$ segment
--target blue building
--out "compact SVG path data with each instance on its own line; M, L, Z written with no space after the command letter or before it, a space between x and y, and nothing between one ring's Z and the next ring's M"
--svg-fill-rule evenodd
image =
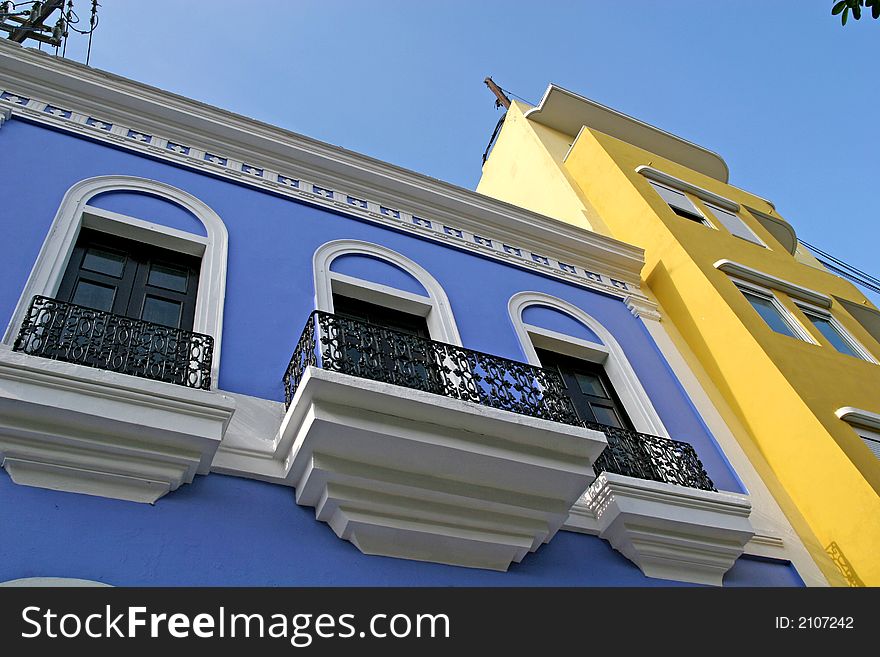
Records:
M0 354L0 581L71 578L121 585L278 585L649 586L681 583L796 586L825 582L745 457L723 435L726 428L678 354L655 302L639 288L640 249L382 162L37 51L0 41L0 168L3 184L0 315L6 327Z

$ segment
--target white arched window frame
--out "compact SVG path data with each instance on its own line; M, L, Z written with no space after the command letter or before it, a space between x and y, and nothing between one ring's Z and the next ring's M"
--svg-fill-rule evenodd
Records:
M138 177L114 175L89 178L76 183L65 194L20 297L3 339L4 345L12 345L32 299L36 295L55 297L81 229L85 227L201 258L201 264L194 319L193 331L213 336L212 388L217 388L222 337L222 325L226 278L228 235L224 222L209 206L190 194L165 183ZM205 228L206 237L90 206L89 201L97 195L119 191L142 193L161 198L181 206L197 218Z
M566 301L540 292L520 292L511 297L509 304L509 314L527 360L533 365L542 366L535 348L545 349L587 361L602 364L613 387L637 431L664 437L670 437L665 427L619 343L601 323L581 309ZM601 340L602 344L567 335L526 323L522 319L523 311L530 306L544 306L568 315L588 328Z
M334 313L333 297L335 293L401 311L425 317L430 335L433 340L461 346L461 341L448 298L440 283L418 264L399 253L383 246L359 240L344 239L327 242L316 250L313 260L316 310ZM406 272L419 282L429 295L421 295L332 271L331 266L334 260L340 256L353 254L372 257L386 262Z

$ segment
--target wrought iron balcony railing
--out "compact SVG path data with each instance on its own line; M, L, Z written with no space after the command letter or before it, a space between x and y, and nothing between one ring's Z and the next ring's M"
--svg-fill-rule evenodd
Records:
M593 466L597 474L603 471L708 490L715 489L693 447L687 443L597 424L582 422L564 388L563 382L558 372L432 340L372 324L315 310L308 319L284 376L285 403L289 407L306 369L311 366L425 391L508 411L576 426L583 426L605 432L609 445Z
M432 393L526 415L575 425L579 423L575 409L564 391L562 380L557 373L527 364L420 337L381 326L316 310L310 316L284 376L285 399L288 406L308 365Z
M32 301L13 347L16 351L47 358L205 390L210 389L213 341L211 336L117 315L37 295Z
M598 475L605 471L647 480L677 484L682 486L712 491L716 489L694 449L689 443L636 432L626 429L591 423L583 423L587 427L604 432L609 444L592 466Z

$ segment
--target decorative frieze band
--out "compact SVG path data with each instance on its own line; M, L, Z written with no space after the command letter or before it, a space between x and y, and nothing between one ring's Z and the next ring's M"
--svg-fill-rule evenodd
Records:
M19 95L12 91L0 89L0 124L4 109L7 116L14 113L28 119L48 124L95 139L111 143L240 182L259 187L305 202L342 212L499 260L607 293L622 299L642 299L650 305L634 285L511 243L493 236L474 233L429 217L422 217L363 198L338 189L330 189L301 178L200 148L194 145L181 143L125 125L110 122L99 117L56 106L38 99Z

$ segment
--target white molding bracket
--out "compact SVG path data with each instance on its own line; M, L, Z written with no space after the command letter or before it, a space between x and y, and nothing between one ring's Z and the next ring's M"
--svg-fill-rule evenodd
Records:
M214 391L205 391L37 357L0 348L0 462L15 483L39 487L152 504L165 494L192 480L196 474L206 474L235 409L233 398Z
M624 298L624 303L633 315L644 320L650 320L659 322L663 319L657 303L645 297L632 295L629 295Z
M214 459L212 471L294 486L298 504L315 507L317 519L328 523L339 537L352 542L365 553L503 571L553 537L568 517L569 509L595 477L591 465L608 443L601 432L521 415L416 390L403 390L397 386L310 367L301 381L274 441L259 447L253 444L225 445Z
M584 494L583 501L587 514L595 516L597 534L637 565L647 577L720 586L724 575L733 565L755 533L749 519L751 504L748 496L733 493L697 490L672 484L642 480L611 473L602 473Z
M831 307L832 303L831 297L811 289L793 283L728 259L720 259L713 264L715 268L727 274L744 280L753 283L783 292L794 298L803 300L826 309Z

